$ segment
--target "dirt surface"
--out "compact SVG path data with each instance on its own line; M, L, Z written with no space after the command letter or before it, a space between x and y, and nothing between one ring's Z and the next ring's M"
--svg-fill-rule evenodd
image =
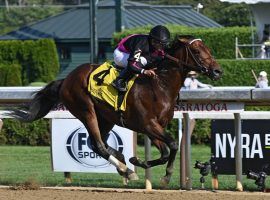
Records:
M145 199L150 200L194 200L201 200L203 199L212 200L216 199L221 200L225 199L242 200L258 200L256 199L265 200L270 200L270 193L254 192L239 192L219 191L215 192L209 191L201 191L195 190L191 191L177 190L154 190L150 191L144 190L113 189L89 188L76 188L72 187L64 188L44 188L36 190L11 189L5 187L0 189L0 200L51 200L49 199L58 200L90 200L88 199L95 200L93 199L102 200L141 200Z

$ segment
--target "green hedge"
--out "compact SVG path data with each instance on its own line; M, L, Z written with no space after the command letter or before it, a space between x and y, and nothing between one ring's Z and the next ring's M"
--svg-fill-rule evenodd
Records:
M5 144L10 145L29 145L33 146L40 145L38 146L50 145L50 139L49 120L47 119L43 119L30 123L22 123L17 121L13 119L3 119L4 124L3 127L2 131L0 133L0 143L1 145Z
M0 41L0 64L11 65L17 64L22 66L21 73L22 84L27 85L32 82L48 82L54 80L59 70L59 65L58 56L55 44L53 40L49 39L43 39L39 40L32 41L34 40L21 41L17 40L4 41Z
M166 25L172 34L172 39L178 35L192 35L196 37L201 38L204 42L211 50L213 55L218 59L235 59L235 38L238 37L238 42L241 44L251 44L251 29L248 27L237 27L215 28L196 28L174 25ZM139 34L147 34L151 28L151 25L146 27L142 27L133 29L126 30L122 32L114 34L112 41L112 45L114 46L124 37L128 35L136 33ZM248 49L242 52L245 57L250 57L249 53L251 53Z
M22 85L21 72L22 68L21 65L17 64L0 64L0 86L18 86Z
M255 86L256 82L255 79L252 74L251 70L253 70L256 74L258 77L259 72L263 70L270 74L270 60L217 60L221 67L223 71L223 75L221 79L217 81L212 81L208 78L204 76L200 76L199 79L203 82L205 82L215 86Z

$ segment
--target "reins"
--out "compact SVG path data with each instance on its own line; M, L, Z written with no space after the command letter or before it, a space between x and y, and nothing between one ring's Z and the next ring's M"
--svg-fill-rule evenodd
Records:
M183 66L187 67L187 70L192 71L197 71L201 73L208 73L208 69L206 67L202 66L200 62L198 60L194 55L190 49L189 46L191 44L196 41L201 41L201 39L192 39L188 44L188 45L185 45L185 47L187 55L185 61L183 61L175 57L168 54L165 54L165 57L175 62L179 65L183 65ZM188 54L190 54L192 58L195 62L197 66L191 65L187 63Z

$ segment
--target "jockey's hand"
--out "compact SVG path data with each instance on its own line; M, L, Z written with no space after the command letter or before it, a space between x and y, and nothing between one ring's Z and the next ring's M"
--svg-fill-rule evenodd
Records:
M150 77L156 77L157 76L154 70L152 69L148 69L150 70L144 70L143 74L144 74Z

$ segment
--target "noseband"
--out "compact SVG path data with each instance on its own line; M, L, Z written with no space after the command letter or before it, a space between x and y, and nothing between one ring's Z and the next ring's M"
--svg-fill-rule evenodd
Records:
M186 50L186 58L184 62L179 59L172 56L168 54L167 54L164 56L171 60L172 60L178 64L179 65L184 65L188 71L196 71L203 74L208 74L209 72L209 71L206 67L202 65L202 61L197 58L191 50L189 46L194 42L197 41L203 41L200 39L194 39L189 42L189 43L184 45L184 46ZM197 65L190 65L187 63L188 59L188 54L190 54L193 60L196 64ZM211 58L207 58L203 60L206 60Z

